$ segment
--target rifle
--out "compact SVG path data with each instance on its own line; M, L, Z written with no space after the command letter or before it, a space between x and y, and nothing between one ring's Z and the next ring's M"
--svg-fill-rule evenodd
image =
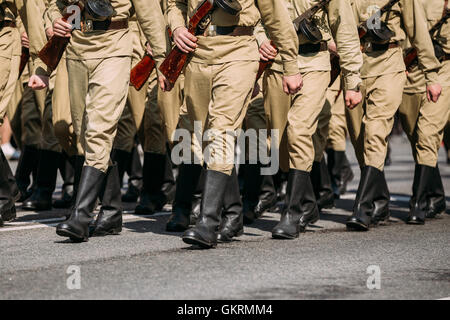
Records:
M70 41L70 37L61 37L53 35L43 48L40 51L38 55L39 57L49 68L52 71L56 69L67 46ZM62 20L65 22L74 14L66 12L63 16ZM85 8L81 1L80 1L75 4L80 8L81 12Z
M24 70L30 58L30 55L29 48L24 47L22 46L21 56L20 60L19 71L18 80L21 77Z
M293 21L294 27L297 33L302 33L310 40L316 42L322 40L322 36L320 32L316 26L311 22L311 18L320 10L324 8L331 0L322 0L310 8L297 18ZM270 68L273 63L273 60L264 61L260 59L256 80L257 82L261 76L265 71L266 69ZM276 49L277 49L274 43L271 41L271 45Z
M401 0L390 0L389 2L372 15L369 19L362 23L358 27L358 31L359 39L361 39L368 34L370 30L375 30L367 24L372 23L384 13L390 11L394 5ZM330 62L332 67L331 74L331 78L330 82L329 87L333 84L341 72L339 58L337 55L331 55ZM390 32L385 33L387 34L376 34L376 36L389 36ZM387 26L384 24L383 22L383 26ZM390 31L389 29L386 30Z
M141 61L137 65L131 69L130 78L130 83L135 89L139 91L146 82L156 65L155 60L149 54L145 54Z
M417 49L413 47L406 50L404 61L406 68L409 71L418 64L418 54ZM429 33L431 37L432 39L437 31L438 32L447 21L450 17L450 9L446 8L442 17L430 30ZM435 48L440 45L437 42L433 41L433 45L434 43L436 57L439 58L438 54L437 54L439 49Z
M169 54L163 62L159 69L162 73L172 85L174 85L180 74L187 60L189 54L183 52L175 45ZM197 31L197 27L203 22L207 20L210 12L215 8L214 4L214 0L204 0L197 8L192 17L190 18L188 28L188 32L194 35Z

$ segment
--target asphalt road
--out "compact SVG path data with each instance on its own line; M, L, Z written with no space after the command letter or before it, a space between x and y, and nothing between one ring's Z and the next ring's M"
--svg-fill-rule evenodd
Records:
M349 154L356 176L343 200L337 201L337 208L325 211L317 224L312 226L295 241L271 240L270 231L279 218L278 214L269 213L251 227L246 227L244 235L231 244L223 244L212 250L196 250L183 243L177 234L166 233L164 228L169 209L153 216L140 217L129 214L124 215L124 230L121 235L101 238L92 238L86 243L72 244L57 236L54 227L65 213L61 210L36 213L19 211L18 218L0 229L0 299L224 299L438 299L450 297L450 215L446 214L421 226L405 225L414 167L409 149L403 138L394 138L393 142L392 165L385 170L391 192L391 219L387 224L364 232L346 232L344 222L350 211L358 181L359 173L352 150ZM443 152L441 149L440 166L446 191L450 194L450 166L445 165ZM380 271L378 278L369 273L367 269ZM368 288L368 279L380 289Z

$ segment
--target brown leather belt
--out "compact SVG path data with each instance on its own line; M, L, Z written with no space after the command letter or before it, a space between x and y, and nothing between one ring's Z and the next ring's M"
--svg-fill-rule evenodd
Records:
M386 51L389 49L400 47L398 46L400 45L396 42L392 43L382 44L371 43L371 51Z
M16 23L14 21L10 21L8 20L6 21L0 21L0 29L3 29L4 27L8 27L15 28L16 27Z
M328 47L327 42L323 41L316 44L309 43L305 44L299 45L299 49L298 53L301 54L309 54L321 52L329 50L328 49Z
M233 36L252 36L254 33L254 27L246 26L216 26L216 35Z
M88 20L83 21L82 27L82 31L84 32L99 31L107 31L112 30L127 29L128 27L128 19L125 19L121 20L117 20L113 21L109 20L102 21Z

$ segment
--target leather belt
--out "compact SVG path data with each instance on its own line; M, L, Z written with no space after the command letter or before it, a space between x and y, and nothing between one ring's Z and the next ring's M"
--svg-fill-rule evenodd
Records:
M254 27L246 26L216 26L215 31L216 35L229 36L252 36L254 33Z
M4 27L8 27L15 28L16 27L16 23L13 21L5 20L7 21L0 21L0 29L3 29Z
M386 51L389 49L400 47L398 46L400 45L396 42L392 43L382 44L372 43L371 44L371 51Z
M299 49L298 53L301 54L309 54L316 53L329 50L328 49L328 47L327 42L323 41L316 44L309 43L305 44L299 45Z
M117 20L113 21L109 20L102 21L88 20L84 20L82 26L81 30L84 32L99 31L107 31L112 30L127 29L128 27L128 19L125 19L121 20Z

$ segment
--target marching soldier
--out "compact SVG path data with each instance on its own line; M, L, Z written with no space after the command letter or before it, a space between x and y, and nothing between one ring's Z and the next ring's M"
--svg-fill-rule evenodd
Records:
M426 81L423 73L417 65L407 73L407 81L403 95L403 99L399 109L399 113L402 126L410 141L414 159L416 163L413 186L413 192L410 203L410 212L407 220L408 224L425 224L425 218L432 218L441 213L445 212L446 204L443 184L437 163L438 153L444 130L450 111L450 30L448 0L421 0L429 30L443 18L447 16L447 21L431 36L435 47L442 48L443 53L441 57L442 64L438 74L438 81L442 86L442 93L437 103L434 103L427 98Z
M58 235L77 241L86 241L89 236L89 226L93 220L93 212L98 196L102 195L102 206L94 226L93 235L118 234L122 228L122 220L121 197L117 166L110 161L110 154L119 119L125 105L128 91L132 49L128 23L134 9L140 25L153 50L153 55L158 67L162 63L167 47L164 35L164 20L157 1L127 0L104 1L100 0L85 1L85 9L81 12L82 29L72 31L72 26L63 21L59 8L71 3L52 0L49 8L56 36L71 38L66 50L66 56L69 79L69 88L72 119L76 134L81 140L85 158L77 193L75 204L72 209L70 218L57 226L56 231ZM41 61L35 74L31 77L30 82L34 89L41 89L48 86L48 72ZM162 89L168 89L170 85L163 75L159 75L158 79Z
M194 244L206 248L214 247L218 241L216 230L219 226L225 193L233 198L240 193L233 163L223 160L234 156L234 140L226 139L227 131L240 128L250 99L257 73L259 57L253 30L261 16L282 57L284 74L283 80L285 94L293 94L301 88L301 79L296 61L297 41L293 27L287 20L287 12L283 5L273 0L259 0L256 4L254 0L232 1L221 1L218 8L211 14L211 25L215 27L215 35L211 37L208 33L191 35L186 28L186 20L196 8L200 1L196 0L169 0L168 17L170 27L173 32L174 40L180 50L187 53L192 52L192 56L185 69L185 98L187 109L192 120L202 122L202 128L215 130L210 144L211 156L205 160L207 167L200 216L194 228L187 230L183 236L183 241L189 244ZM240 234L241 227L239 218L233 216L228 225L222 227L226 238Z
M361 175L352 216L347 220L347 228L351 230L368 230L371 223L376 224L389 218L389 192L383 172L387 146L387 138L392 129L394 116L400 105L406 77L402 50L399 46L399 42L409 38L412 44L418 50L419 66L425 76L427 97L431 101L436 102L441 92L441 88L437 74L440 65L434 54L433 46L427 29L424 15L419 0L401 0L389 2L390 6L387 11L380 16L380 8L386 5L389 1L383 0L372 0L368 1L356 0L353 4L353 10L357 24L365 23L372 26L362 41L364 62L361 72L363 80L361 90L364 98L363 102L353 109L346 109L346 115L349 132L361 170ZM368 21L371 16L378 17L373 21Z
M315 147L313 141L313 136L316 132L319 115L325 103L326 91L330 81L330 58L327 42L333 36L337 46L344 82L346 102L347 106L353 106L359 103L361 98L358 88L360 84L359 70L362 63L357 32L350 5L347 0L333 0L323 6L323 10L316 13L311 20L307 21L309 25L307 29L298 28L305 31L298 34L300 45L298 51L298 62L304 81L303 89L293 97L285 96L279 93L281 82L280 64L277 58L272 67L264 74L264 90L265 104L272 129L279 129L279 149L287 148L289 156L288 164L286 154L280 154L281 169L285 171L289 170L286 204L280 221L272 231L272 237L279 239L294 239L305 229L308 224L317 221L319 214L316 198L310 178L310 174L315 158ZM298 0L286 0L286 4L292 21L311 8L320 1ZM260 45L260 51L264 59L272 59L277 54L267 39ZM325 31L323 35L319 32L315 35L307 31L316 30L318 26ZM280 145L286 142L288 147Z

